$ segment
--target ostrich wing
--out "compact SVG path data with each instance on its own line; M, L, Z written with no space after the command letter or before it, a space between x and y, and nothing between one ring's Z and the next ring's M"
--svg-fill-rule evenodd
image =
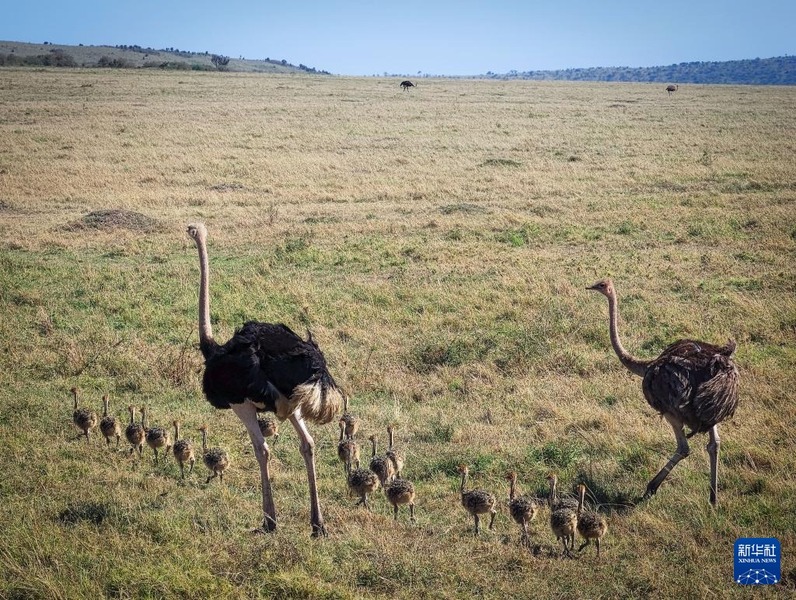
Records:
M678 416L694 433L705 431L733 414L737 405L738 373L725 347L721 348L688 340L681 340L668 347L661 355L648 366L643 382L643 391L650 405L662 414L666 413Z
M281 397L290 398L297 387L303 384L321 381L325 387L335 384L327 371L324 357L310 337L306 342L286 326L251 321L246 323L215 355L206 362L204 381L204 390L211 403L218 408L228 408L232 404L242 403L246 399L250 399L263 409L276 412L276 402Z

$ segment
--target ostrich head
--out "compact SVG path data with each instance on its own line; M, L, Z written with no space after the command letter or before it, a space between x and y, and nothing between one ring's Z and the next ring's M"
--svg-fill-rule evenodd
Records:
M552 484L556 484L557 482L557 476L556 474L551 472L546 476L546 480L550 483Z
M206 239L207 233L206 226L202 223L196 223L194 224L189 224L187 227L187 232L190 237L194 239L197 243Z
M458 465L457 470L460 474L465 474L469 473L469 469L467 465L463 464L459 464L461 465Z
M601 293L610 299L615 294L612 280L610 278L606 278L597 282L591 286L590 286L585 289L589 290L593 290Z

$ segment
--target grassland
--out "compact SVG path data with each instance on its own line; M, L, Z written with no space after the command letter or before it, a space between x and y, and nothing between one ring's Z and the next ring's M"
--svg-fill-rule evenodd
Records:
M0 596L11 598L379 598L662 598L743 597L749 591L732 583L732 543L741 536L777 536L783 545L783 583L755 595L785 597L796 589L796 452L794 387L796 358L796 88L685 87L669 98L660 86L430 80L405 93L391 80L122 71L1 70L0 75L0 435ZM384 498L376 497L372 514L352 506L335 453L336 428L315 426L321 498L330 536L310 540L306 481L295 434L286 427L275 449L273 482L281 529L268 537L248 533L260 520L259 474L244 430L232 413L214 411L201 396L196 320L198 264L184 224L205 221L210 233L212 320L222 341L248 317L311 329L369 434L394 423L418 492L418 525L393 522ZM644 402L638 381L621 368L608 343L606 299L583 288L610 275L619 289L624 344L637 355L652 356L677 337L737 341L743 400L733 420L722 427L719 509L709 508L706 436L693 437L692 455L679 465L654 499L633 507L631 503L675 448L670 430ZM507 497L506 470L518 470L522 492L543 493L545 472L556 470L565 488L584 480L611 523L602 561L589 552L572 561L555 558L545 512L532 527L536 554L518 546L518 532L503 506L494 531L475 538L458 498L457 463L469 463L475 485ZM173 460L158 466L76 439L68 390L76 384L96 409L104 392L119 416L130 403L151 405L153 423L180 417L189 431L207 421L213 442L229 449L235 462L223 485L204 485L203 467L182 483ZM146 223L97 218L96 210L130 210L153 219Z

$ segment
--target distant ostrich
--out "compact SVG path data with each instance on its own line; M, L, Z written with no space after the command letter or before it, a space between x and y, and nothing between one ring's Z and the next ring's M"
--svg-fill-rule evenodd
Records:
M89 436L90 432L97 424L97 416L95 412L86 408L79 408L78 403L79 390L75 387L72 387L70 391L73 395L74 407L73 418L73 422L82 432L88 445L90 440Z
M203 388L206 397L214 407L222 409L231 408L246 426L260 468L264 518L261 531L274 531L277 525L268 466L270 451L257 422L257 412L266 410L274 412L279 419L288 419L297 431L308 476L311 510L310 517L313 537L326 534L318 497L315 461L315 444L303 419L320 424L329 423L338 411L342 400L342 393L329 373L322 353L310 335L304 341L285 325L247 321L223 346L214 340L210 320L209 293L209 268L206 244L207 232L204 224L191 224L186 230L197 245L200 262L199 317L200 348L205 360Z
M405 80L400 83L400 85L404 91L408 90L408 88L412 87L416 87L416 84L408 80Z
M475 525L475 534L478 535L480 528L480 515L490 513L490 517L489 530L493 528L494 521L497 511L495 510L496 500L495 496L488 492L481 490L475 490L465 491L465 487L469 472L467 465L459 465L457 470L462 476L460 491L462 506L474 517Z
M665 88L668 93L668 95L670 95L675 92L679 89L679 85L669 85Z
M698 341L685 339L677 341L665 348L659 357L653 360L641 360L629 354L621 344L618 333L618 309L616 293L612 281L606 278L587 288L601 293L608 298L610 337L613 348L623 365L634 374L643 378L642 389L647 402L667 420L673 429L677 442L677 450L668 462L648 484L644 498L652 496L678 462L689 455L690 451L687 439L697 433L708 432L710 440L706 447L710 457L711 478L710 486L710 503L716 507L718 487L718 460L720 441L717 424L732 417L738 404L739 374L732 357L736 348L734 339L721 347ZM683 426L688 426L691 431L686 436Z
M104 409L103 413L103 417L100 421L99 428L106 440L106 444L110 445L112 436L116 438L116 448L118 449L120 441L121 431L120 424L116 417L109 414L109 398L107 394L103 396L103 405Z

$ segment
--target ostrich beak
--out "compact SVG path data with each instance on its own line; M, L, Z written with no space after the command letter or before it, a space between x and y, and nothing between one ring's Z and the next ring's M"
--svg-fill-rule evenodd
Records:
M595 284L591 286L588 286L584 289L589 290L596 290L597 288L597 284Z

